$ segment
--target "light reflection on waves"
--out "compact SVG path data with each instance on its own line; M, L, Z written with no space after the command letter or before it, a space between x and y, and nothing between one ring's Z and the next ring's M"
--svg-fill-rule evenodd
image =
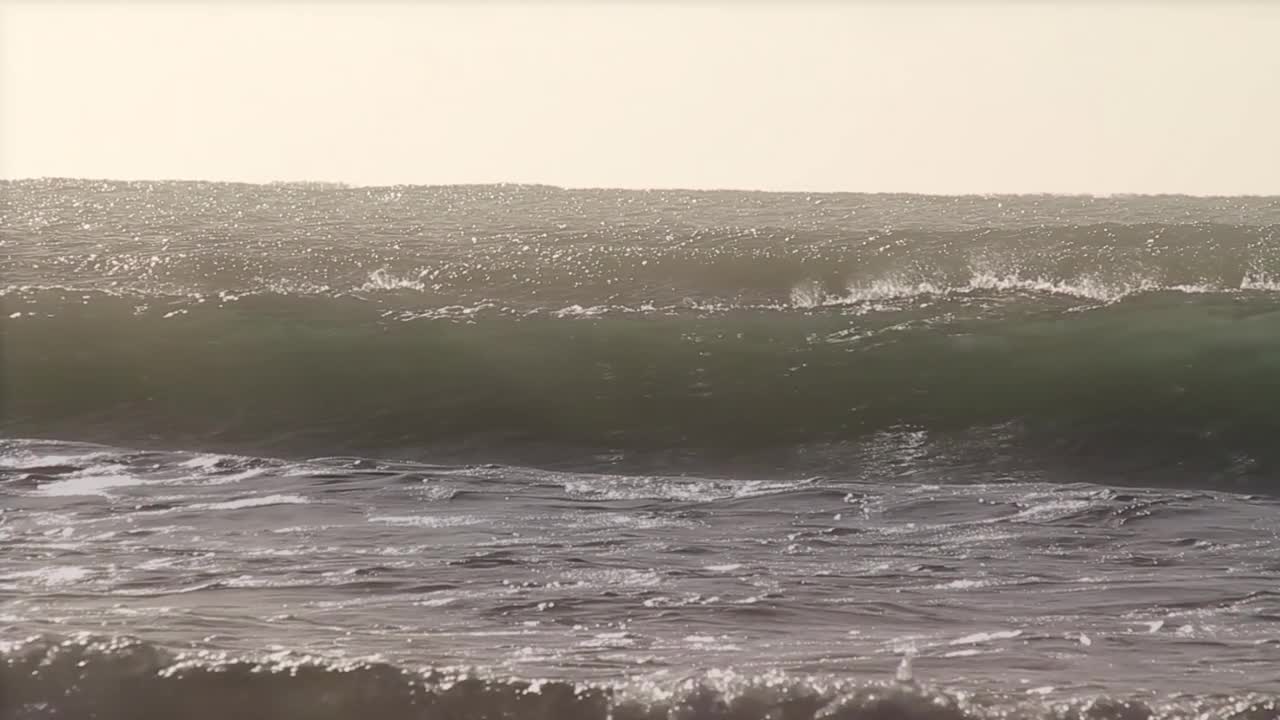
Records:
M136 634L164 646L253 656L273 644L305 653L383 656L400 668L434 664L476 665L505 677L554 677L607 683L636 670L681 673L725 666L750 676L775 671L873 679L911 652L922 674L954 687L1016 693L1051 685L1063 697L1098 692L1121 696L1139 687L1170 693L1250 692L1267 684L1268 659L1277 646L1276 499L1226 493L1049 482L1015 473L977 483L974 468L944 465L927 475L937 450L915 436L888 439L844 475L750 478L585 472L493 465L453 466L347 457L293 461L30 441L0 441L0 538L8 560L0 570L6 636L81 630L102 634Z

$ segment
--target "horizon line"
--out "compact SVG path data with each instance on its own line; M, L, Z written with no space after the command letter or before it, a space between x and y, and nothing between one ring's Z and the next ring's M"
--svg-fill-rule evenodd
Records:
M1179 197L1209 199L1218 198L1277 198L1280 193L1197 193L1180 191L989 191L944 192L911 190L855 190L767 189L723 186L699 188L682 186L567 185L532 181L505 181L438 183L419 182L369 183L335 180L302 179L242 180L183 178L125 178L42 175L44 176L0 177L0 182L6 183L62 181L109 183L167 183L269 186L329 186L335 189L444 188L477 187L540 187L569 192L582 191L773 194L782 195L898 195L928 197L1027 197L1032 196L1055 197Z

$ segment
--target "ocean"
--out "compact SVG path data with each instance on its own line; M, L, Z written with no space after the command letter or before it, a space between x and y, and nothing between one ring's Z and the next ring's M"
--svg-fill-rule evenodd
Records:
M128 182L48 179L0 183L0 719L399 719L1275 720L1280 717L1280 197L939 196L691 191L573 190L535 185L354 187L313 183Z

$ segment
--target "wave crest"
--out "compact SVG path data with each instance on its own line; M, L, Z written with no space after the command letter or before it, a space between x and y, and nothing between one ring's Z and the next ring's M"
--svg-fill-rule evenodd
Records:
M1280 292L1280 280L1264 273L1247 274L1236 284L1208 281L1167 284L1151 278L1123 280L1108 279L1095 275L1085 275L1068 279L1056 279L1042 275L1026 276L1015 273L1004 274L988 271L975 271L963 283L950 283L944 280L906 280L894 278L878 279L865 284L853 283L848 285L843 293L827 293L818 282L804 282L792 287L790 294L791 306L798 309L808 309L867 304L935 297L940 298L971 295L977 293L1024 293L1061 296L1104 303L1113 303L1144 293L1171 292L1187 294L1230 294L1240 292Z
M426 286L421 281L396 276L383 267L370 273L367 281L356 289L362 292L387 291L403 290L424 291Z

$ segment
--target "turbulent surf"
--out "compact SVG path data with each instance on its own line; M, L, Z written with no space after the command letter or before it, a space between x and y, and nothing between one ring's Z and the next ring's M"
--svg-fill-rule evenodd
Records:
M3 182L0 247L0 596L12 602L0 617L7 644L0 672L0 717L205 717L177 707L195 696L210 716L345 717L377 696L382 717L1276 718L1277 510L1280 450L1280 198L970 196L579 190L539 186L377 187L59 180ZM893 680L904 660L916 675Z

